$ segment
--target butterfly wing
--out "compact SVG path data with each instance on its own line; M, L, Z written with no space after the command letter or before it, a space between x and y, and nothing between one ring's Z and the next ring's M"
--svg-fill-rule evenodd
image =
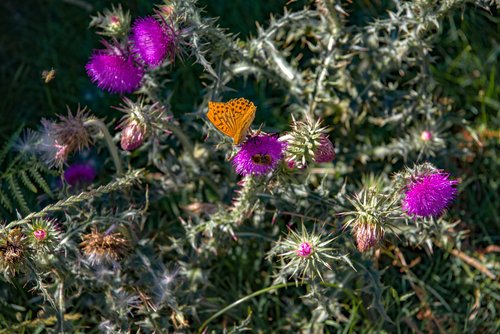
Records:
M226 102L214 102L210 101L208 104L208 110L207 117L216 128L223 133L228 136L234 138L236 132L234 118Z
M233 99L228 102L232 110L234 110L236 126L236 132L233 138L235 144L239 144L245 138L248 131L255 117L256 109L255 105L250 101L243 98L239 98L237 99Z
M233 139L234 144L239 144L245 136L255 116L256 108L252 102L242 98L234 99L227 102L209 102L207 117L214 125L221 132Z

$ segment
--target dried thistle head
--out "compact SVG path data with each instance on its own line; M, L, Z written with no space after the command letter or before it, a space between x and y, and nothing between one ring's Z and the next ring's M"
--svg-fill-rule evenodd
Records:
M85 121L89 119L89 115L87 109L78 107L78 110L74 116L68 107L68 116L59 116L59 122L53 122L42 118L42 124L43 128L41 136L41 141L39 147L39 151L45 159L48 164L52 166L59 166L63 164L71 153L82 150L92 144L92 138L89 132L85 126Z
M0 268L6 275L14 275L18 271L22 269L27 259L26 256L27 256L26 252L27 248L26 239L20 228L11 229L13 230L0 232Z
M110 233L101 233L94 228L90 233L82 235L82 241L80 244L84 253L88 258L91 265L98 264L115 263L121 259L126 253L130 247L129 242L120 232Z

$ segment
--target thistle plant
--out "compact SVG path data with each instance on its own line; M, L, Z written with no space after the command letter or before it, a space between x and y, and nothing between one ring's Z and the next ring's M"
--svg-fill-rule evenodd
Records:
M232 2L223 7L196 0L165 0L154 7L130 6L126 0L90 17L96 49L84 51L87 63L79 63L86 84L81 97L95 112L83 106L58 117L64 96L55 95L68 69L57 68L58 74L39 101L50 101L46 112L37 131L19 129L0 147L0 267L5 283L0 290L0 333L40 331L74 334L92 329L108 333L238 332L497 332L497 274L495 174L487 172L495 160L498 90L496 69L496 9L492 2L463 0L389 1L382 2L322 0L282 4L249 2L237 7ZM271 14L248 33L228 29L231 19L241 24L270 8ZM479 22L488 41L471 39L471 22ZM18 84L24 73L26 58L13 77ZM478 45L488 45L487 55L477 56ZM10 89L4 105L18 89Z

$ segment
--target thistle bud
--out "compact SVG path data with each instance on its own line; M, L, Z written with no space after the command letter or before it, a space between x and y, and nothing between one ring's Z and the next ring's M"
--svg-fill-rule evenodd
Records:
M368 223L363 223L359 224L355 224L353 231L356 241L357 248L360 252L364 252L374 247L382 240L384 233L383 229L377 227L376 225Z
M143 144L145 137L146 133L146 129L136 122L134 121L128 124L121 132L121 140L120 142L122 150L131 151L139 147Z
M307 257L312 253L312 249L311 245L307 242L302 242L299 246L298 250L297 251L297 255L301 257Z
M348 258L344 256L337 256L333 255L334 249L329 246L335 239L313 231L309 233L302 224L300 232L291 230L286 238L277 242L275 246L270 250L269 256L277 255L283 259L285 263L280 269L280 276L286 277L290 275L297 280L313 279L317 277L322 279L324 271L333 269L330 264L331 260L342 260L350 264Z
M120 38L125 36L129 32L131 18L129 12L124 12L120 4L115 8L113 4L111 10L105 9L102 14L99 12L97 16L93 16L89 26L94 27L98 29L97 33L101 35Z
M170 118L166 116L166 108L157 102L152 104L146 104L143 98L139 98L136 103L125 97L123 99L123 104L119 107L114 108L125 113L117 127L122 129L121 136L121 146L123 150L131 151L141 146L144 142L147 136L151 134L153 130L162 127L158 124L163 124L169 120Z
M317 148L315 153L314 160L317 163L323 163L330 162L334 160L336 155L334 150L335 148L333 144L326 135L322 134L320 137L319 144Z
M60 232L56 225L56 222L52 220L44 218L40 218L31 223L27 224L27 232L26 232L30 246L34 249L39 252L48 252L52 251L57 248L60 238Z
M325 128L320 127L320 122L313 123L312 121L308 120L304 122L300 121L295 121L295 118L292 122L292 131L291 131L280 139L287 142L286 159L289 164L292 163L295 168L304 168L310 163L316 162L317 163L328 162L332 161L335 157L334 147L333 144L324 133Z
M33 232L33 236L38 240L41 241L45 240L47 236L47 232L43 229L39 229Z

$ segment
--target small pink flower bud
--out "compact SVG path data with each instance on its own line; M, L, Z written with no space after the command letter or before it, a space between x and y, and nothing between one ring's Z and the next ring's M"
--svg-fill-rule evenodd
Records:
M381 234L377 232L376 226L369 224L359 224L354 230L355 237L356 239L356 243L357 247L360 252L364 252L377 245L377 243L381 240L382 236Z
M143 144L146 133L145 128L141 126L136 122L132 121L122 130L121 135L121 145L122 149L127 151L131 151L139 147Z
M424 130L421 134L420 136L421 140L426 142L431 140L432 138L433 137L431 132L427 130Z
M317 163L321 163L330 162L334 160L335 158L335 152L333 143L330 141L326 135L321 135L319 145L315 153L314 161Z
M39 229L35 231L34 230L33 234L36 239L40 241L42 241L47 237L47 233L46 231L42 229Z
M298 256L303 257L308 257L312 252L312 248L310 244L306 242L302 242L299 246L299 248L296 252Z

